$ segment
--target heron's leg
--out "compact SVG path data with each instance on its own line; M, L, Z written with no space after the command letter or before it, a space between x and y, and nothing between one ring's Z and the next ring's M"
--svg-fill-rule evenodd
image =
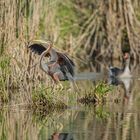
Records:
M57 85L56 84L56 89L61 89L62 91L63 87L63 86L60 82L60 74L61 73L57 72L53 74L53 78L55 82Z
M53 73L49 71L48 70L48 75L52 78L51 81L52 79L52 84L51 85L52 89L55 87L56 83L55 78L54 80Z
M77 92L79 91L79 89L74 79L73 81L71 81L73 89Z
M79 89L76 83L74 78L71 74L67 72L66 75L71 83L73 89L78 92L79 90Z

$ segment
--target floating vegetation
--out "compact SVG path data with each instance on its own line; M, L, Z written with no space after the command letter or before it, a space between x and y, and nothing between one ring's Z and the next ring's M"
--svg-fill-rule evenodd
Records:
M104 82L99 82L95 87L94 89L90 89L90 91L86 92L84 96L78 100L80 103L87 104L92 104L90 103L94 104L99 103L97 104L102 103L106 100L105 99L109 92L110 91L112 90L112 86L109 85Z

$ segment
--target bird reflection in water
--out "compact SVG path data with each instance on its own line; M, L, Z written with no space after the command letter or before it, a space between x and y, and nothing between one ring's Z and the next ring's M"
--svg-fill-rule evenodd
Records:
M74 140L73 135L69 133L60 133L56 132L54 133L53 133L50 139L47 140Z
M130 50L128 51L124 50L126 51L123 51L123 53L124 67L122 68L114 67L110 67L109 70L109 84L116 85L116 86L118 85L122 85L122 86L124 89L124 98L128 100L130 95L132 84L132 77L130 67Z

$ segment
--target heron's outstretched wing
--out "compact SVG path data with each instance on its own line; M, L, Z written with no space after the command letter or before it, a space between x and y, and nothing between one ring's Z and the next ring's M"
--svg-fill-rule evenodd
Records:
M40 55L43 53L41 52L44 52L47 48L47 46L43 46L43 45L35 43L36 44L33 44L27 47L29 48L34 52Z
M60 60L61 58L60 62L61 60L60 64L62 68L64 68L65 73L66 72L69 72L73 77L74 75L74 69L75 65L73 61L65 54L63 53L57 52L57 53L59 57ZM65 70L65 68L66 68L66 69Z
M53 57L57 57L55 58L56 60L54 61L58 61L58 62L63 70L66 72L69 72L73 77L74 75L74 69L75 65L73 61L65 54L57 51L54 49L50 50L53 52L50 54L50 58L51 57L54 59ZM29 48L34 52L40 55L49 47L47 44L48 43L35 43L29 46ZM55 56L58 55L58 57Z

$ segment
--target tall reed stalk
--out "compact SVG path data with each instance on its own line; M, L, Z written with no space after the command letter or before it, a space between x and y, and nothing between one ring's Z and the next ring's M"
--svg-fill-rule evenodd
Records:
M1 45L0 50L0 85L0 91L3 92L7 89L19 89L26 90L28 94L21 96L28 99L32 95L29 95L32 89L38 87L41 82L47 83L46 86L50 83L48 79L43 72L39 69L38 65L31 67L38 62L39 56L34 55L27 49L27 45L31 42L31 40L40 38L54 41L55 38L57 38L57 34L53 31L57 28L54 24L54 20L56 8L57 1L52 2L48 0L40 0L42 1L30 0L25 1L23 0L2 0L1 3L2 8L0 8L1 15L0 18L0 34L1 38L0 45Z

